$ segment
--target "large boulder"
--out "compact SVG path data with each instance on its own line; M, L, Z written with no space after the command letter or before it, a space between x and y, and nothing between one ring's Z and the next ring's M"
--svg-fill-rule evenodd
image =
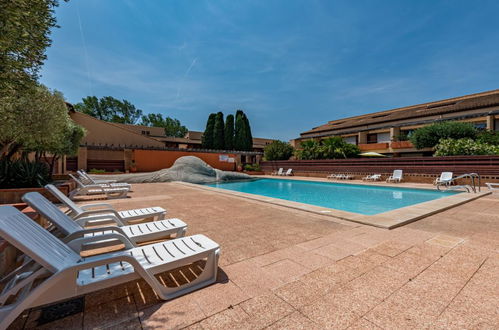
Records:
M136 183L163 182L176 181L180 181L199 184L204 183L211 183L227 181L247 180L252 178L248 174L226 171L215 169L199 158L194 156L185 156L177 159L172 167L153 172L132 174L104 175L95 176L96 179L110 179L117 180L117 182Z

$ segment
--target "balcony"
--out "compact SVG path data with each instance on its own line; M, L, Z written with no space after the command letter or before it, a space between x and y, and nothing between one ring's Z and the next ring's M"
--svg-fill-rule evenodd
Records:
M414 148L414 145L409 141L392 141L390 145L392 149L403 149Z
M372 143L368 144L359 144L358 146L362 152L363 151L380 150L388 149L389 143Z

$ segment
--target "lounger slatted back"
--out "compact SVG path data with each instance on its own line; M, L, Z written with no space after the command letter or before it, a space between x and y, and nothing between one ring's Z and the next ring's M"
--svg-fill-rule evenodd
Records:
M68 207L71 211L70 216L75 218L84 217L90 218L90 216L95 215L110 214L116 216L122 223L127 224L128 222L142 219L159 220L163 220L166 214L166 210L157 206L138 209L119 211L120 212L114 210L111 205L99 203L100 204L91 204L80 207L65 195L56 187L50 184L49 184L44 187L55 196L60 201ZM100 209L95 209L96 205L100 207Z
M187 225L179 219L166 219L155 222L154 225L142 224L137 224L118 228L114 226L110 226L99 228L86 229L66 214L61 211L57 206L53 204L38 192L31 192L24 195L21 199L25 202L57 227L69 239L77 239L86 235L91 236L107 235L114 232L124 236L134 244L140 242L170 237L169 236L174 234L176 238L184 236L187 229Z
M0 210L0 235L36 262L42 267L20 277L15 277L6 284L6 290L2 291L0 302L0 329L5 329L26 309L85 294L118 285L132 280L141 278L145 280L161 299L168 300L201 288L216 281L218 261L220 251L219 245L203 235L185 237L166 242L142 246L126 250L82 258L65 244L12 206L2 206ZM195 279L178 287L166 287L154 275L196 262L201 260L206 260L202 273ZM39 279L44 280L34 288L33 283ZM17 294L17 298L12 301L8 298Z
M453 172L442 172L439 179L440 182L443 182L451 180L453 177Z
M70 210L76 214L79 214L83 212L83 209L82 209L61 191L58 188L51 184L47 184L45 187L46 189L60 201L67 206Z
M23 195L22 200L29 205L44 217L56 225L61 232L65 235L68 235L83 229L84 228L67 215L62 212L58 207L53 204L42 195L36 192L30 192Z
M130 186L118 186L120 187L113 186L94 184L87 185L70 173L69 175L76 183L78 187L74 190L69 193L71 198L78 195L92 195L105 194L108 198L117 197L125 197L130 190Z
M9 206L1 206L0 211L1 215L0 220L0 235L21 251L32 258L38 263L50 271L55 272L62 270L68 266L79 261L81 257L65 244L35 222L19 212L16 208Z

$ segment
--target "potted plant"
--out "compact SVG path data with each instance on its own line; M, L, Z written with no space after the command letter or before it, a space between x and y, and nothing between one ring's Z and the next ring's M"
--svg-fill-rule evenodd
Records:
M130 164L130 172L135 173L137 170L136 164L134 160L132 160Z

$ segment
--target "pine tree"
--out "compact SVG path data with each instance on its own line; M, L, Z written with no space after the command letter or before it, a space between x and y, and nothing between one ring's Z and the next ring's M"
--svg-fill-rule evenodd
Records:
M214 127L213 138L213 149L222 150L223 150L225 146L224 131L224 117L222 112L218 112L216 115Z
M235 126L234 145L234 149L239 151L244 150L244 139L243 135L244 125L244 117L243 119L244 114L241 109L236 111Z
M216 115L215 113L211 113L208 118L205 131L203 135L202 144L203 148L208 149L213 149L214 143L213 136L214 138L214 130Z
M250 151L254 150L253 149L253 141L250 124L249 125L249 121L246 115L244 113L244 140L245 150Z
M226 117L225 128L224 136L225 140L225 149L228 150L233 150L234 148L234 115L231 114Z

